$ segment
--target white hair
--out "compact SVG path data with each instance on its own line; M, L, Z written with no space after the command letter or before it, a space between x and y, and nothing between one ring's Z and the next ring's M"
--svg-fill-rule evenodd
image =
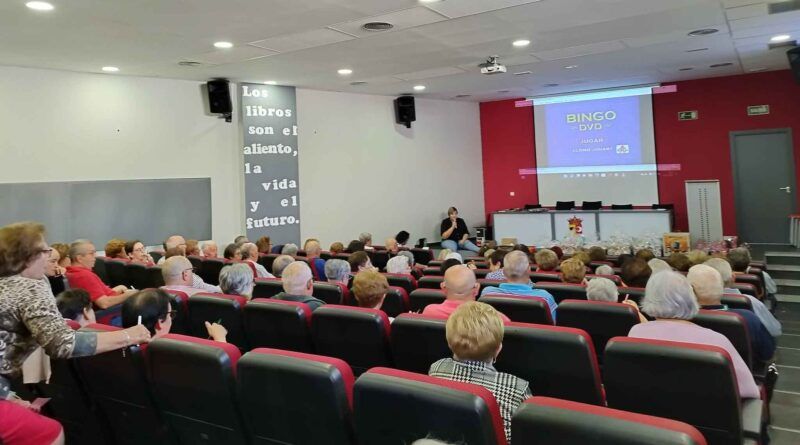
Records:
M587 299L593 301L618 302L619 296L618 289L614 282L606 278L599 277L597 278L593 278L587 283L586 291Z
M372 234L368 232L362 232L359 236L358 240L366 244L372 241Z
M523 252L519 251L512 251L505 255L503 262L503 273L506 278L510 280L516 279L527 278L529 274L530 269L529 256Z
M711 300L720 300L724 290L724 286L723 281L719 273L714 268L704 264L700 264L691 267L688 272L687 278L693 289L697 298L704 301Z
M659 272L664 271L671 271L672 267L665 261L661 259L657 258L653 258L647 263L651 270L651 276Z
M280 255L273 261L272 268L272 272L276 277L280 277L282 273L289 264L290 264L296 261L292 256L288 255Z
M399 255L394 257L393 257L387 262L386 269L388 273L397 273L395 274L407 273L410 266L408 262L408 257Z
M647 283L642 307L643 311L652 317L689 320L697 314L699 309L692 287L687 278L682 274L672 271L663 271L650 277Z
M289 294L294 295L306 295L308 282L313 279L312 271L306 262L302 261L295 261L285 268L281 277L284 291Z
M324 270L326 277L328 280L342 281L348 276L351 271L351 267L347 261L340 259L330 259L325 262Z
M414 255L411 252L404 250L398 252L397 256L405 256L409 261L409 266L413 267L415 263Z
M239 263L224 267L220 270L219 283L220 287L224 294L239 295L249 297L251 296L254 284L254 277L252 269L246 264Z
M247 243L242 244L240 248L239 247L239 252L243 260L245 259L249 259L253 256L251 254L254 250L256 253L256 259L258 256L258 248L256 244L249 242L245 242Z
M446 255L443 261L445 261L449 259L455 259L459 261L459 262L463 264L463 258L460 253L456 252L450 252L450 253Z
M595 271L595 274L602 275L615 275L614 271L612 267L606 264L605 264L598 266Z
M286 244L282 247L281 254L286 255L292 255L292 256L296 255L299 249L297 245L292 243L288 243L290 244Z
M734 280L732 268L730 264L727 260L720 258L712 258L707 261L704 264L709 266L715 269L720 275L726 287L732 287L733 282Z

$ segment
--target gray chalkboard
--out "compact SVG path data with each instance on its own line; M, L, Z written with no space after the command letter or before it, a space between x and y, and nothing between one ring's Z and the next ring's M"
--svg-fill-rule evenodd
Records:
M21 221L38 221L46 225L48 242L70 242L79 238L86 238L94 241L99 251L111 238L138 239L147 245L161 244L166 237L172 234L182 234L188 239L206 240L211 238L211 188L209 178L186 179L33 183L0 184L0 226Z

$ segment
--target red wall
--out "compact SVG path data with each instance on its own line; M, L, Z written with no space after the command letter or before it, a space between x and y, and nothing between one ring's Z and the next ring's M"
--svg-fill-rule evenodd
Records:
M737 234L729 137L729 132L759 129L793 128L795 162L800 172L800 88L794 81L789 70L755 74L677 82L677 92L653 95L653 104L657 163L662 164L679 164L681 170L660 172L658 176L660 202L675 204L675 222L677 230L688 230L684 180L719 179L722 198L723 227L726 235ZM532 107L515 107L515 100L480 103L481 126L483 149L484 199L487 214L502 209L520 207L527 203L539 203L535 175L521 176L518 170L535 167ZM746 111L747 105L770 105L770 115L748 117ZM698 109L699 119L695 121L678 121L677 112Z

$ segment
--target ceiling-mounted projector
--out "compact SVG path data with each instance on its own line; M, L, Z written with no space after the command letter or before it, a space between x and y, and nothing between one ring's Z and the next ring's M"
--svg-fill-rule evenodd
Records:
M490 75L494 74L505 73L507 72L507 68L503 65L498 62L498 56L490 56L487 61L478 65L480 68L482 74Z

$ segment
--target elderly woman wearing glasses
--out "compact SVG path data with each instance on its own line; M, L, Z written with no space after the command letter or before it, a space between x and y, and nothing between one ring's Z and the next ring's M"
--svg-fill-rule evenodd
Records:
M40 345L51 358L67 358L93 355L150 341L150 333L141 325L114 332L77 332L68 327L57 308L55 299L44 275L51 252L44 238L45 227L39 223L26 222L0 227L0 437L11 443L17 436L33 443L52 444L63 444L63 430L57 422L39 415L32 410L29 403L20 399L11 391L9 380L19 375L22 363Z

